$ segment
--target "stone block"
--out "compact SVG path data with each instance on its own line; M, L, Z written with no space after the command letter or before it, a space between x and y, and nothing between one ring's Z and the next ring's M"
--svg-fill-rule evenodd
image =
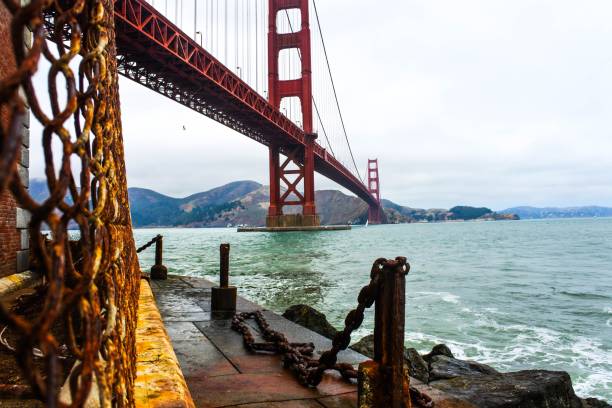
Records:
M24 117L22 125L23 124L28 130L30 127L30 115L31 117L29 110Z
M30 145L30 130L24 126L23 128L22 126L22 145L26 147L29 147Z
M16 228L21 229L29 228L28 227L29 223L31 219L31 214L26 210L20 208L16 208Z
M29 150L26 146L22 145L21 150L20 164L24 167L29 168Z
M19 166L18 164L18 171L20 179L21 182L24 187L29 188L29 169L20 164Z
M26 27L25 29L24 27L24 32L23 36L24 40L24 44L27 49L31 49L32 43L32 33L30 29Z
M21 229L20 232L20 249L22 250L29 249L29 231L26 229Z
M22 250L17 252L17 273L23 272L27 270L29 267L29 255L30 251L28 250Z

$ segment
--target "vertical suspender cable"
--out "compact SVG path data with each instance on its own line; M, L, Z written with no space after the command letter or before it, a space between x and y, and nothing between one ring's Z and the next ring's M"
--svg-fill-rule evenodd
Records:
M235 51L235 66L234 70L237 71L238 63L238 2L236 1L234 2L235 20Z
M224 59L224 64L228 65L228 0L224 0L224 19L225 23L224 28L224 48L225 52Z
M251 61L251 48L250 44L251 32L250 27L251 23L250 14L250 0L245 0L247 1L246 10L247 15L246 26L246 30L247 34L246 39L247 39L246 48L247 63L246 64L247 71L246 72L246 81L248 85L250 83L251 69L250 71Z
M215 17L216 25L215 23L216 31L216 45L217 53L220 54L219 45L220 47L220 42L219 37L220 39L219 20L219 1L215 0Z
M259 50L259 27L258 20L259 20L257 3L258 5L258 0L255 0L255 88L259 93L259 58L258 54Z
M322 31L317 9L316 4L316 0L313 0L314 9L319 33L321 38L321 41L328 70L331 82L333 93L336 103L341 122L345 137L353 164L358 175L361 181L363 182L361 175L357 166L355 160L349 140L341 111L337 94L330 66Z

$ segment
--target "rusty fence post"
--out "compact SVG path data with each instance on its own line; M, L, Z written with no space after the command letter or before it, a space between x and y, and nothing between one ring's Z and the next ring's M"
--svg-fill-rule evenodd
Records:
M379 289L375 303L374 360L364 362L359 365L358 404L359 408L410 408L409 377L404 367L405 284L405 277L408 272L409 268L405 258L399 257L394 260L389 260L384 263L380 272L381 276Z
M237 292L237 288L233 286L229 286L229 262L230 244L226 243L220 245L220 287L212 287L211 298L211 307L212 311L236 311Z
M150 275L152 279L163 280L167 279L167 275L168 273L167 269L163 264L163 236L159 234L156 238L155 247L155 262L154 266L152 266Z

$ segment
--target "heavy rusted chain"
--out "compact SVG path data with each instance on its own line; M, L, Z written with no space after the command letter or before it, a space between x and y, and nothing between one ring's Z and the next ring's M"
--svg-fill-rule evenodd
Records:
M30 214L29 230L33 263L44 277L46 289L40 300L41 311L33 317L18 316L5 305L0 305L0 322L19 337L15 347L16 359L35 396L43 401L47 407L83 406L86 400L95 401L102 407L128 407L134 405L134 385L136 356L135 337L140 276L129 211L119 104L114 25L112 0L78 0L70 1L36 0L1 0L9 15L11 51L15 57L6 63L15 67L0 80L0 108L4 122L0 125L0 194L10 191L18 206ZM32 136L32 143L41 143L49 197L42 202L34 200L20 179L17 166L27 105L33 120L39 122L42 133ZM60 343L50 330L58 322L65 322L65 336L69 353L78 360L68 379L61 378L59 358L62 354ZM79 232L79 245L70 249L68 225L77 225ZM71 401L59 402L59 389L67 382ZM39 79L48 82L42 89L35 88L33 77L38 70ZM34 364L33 352L37 349L42 353L44 364ZM24 33L32 30L31 47L24 47ZM49 231L48 239L43 238L41 231Z
M275 352L283 355L283 360L285 367L289 368L297 377L300 383L310 386L316 386L321 382L324 371L332 369L338 371L346 379L357 378L357 373L351 364L337 364L337 354L349 346L351 333L361 325L364 317L364 310L372 306L376 298L379 282L379 273L386 259L380 258L375 261L372 267L370 277L370 283L362 288L358 297L358 307L347 314L344 330L336 335L332 342L332 349L324 352L319 359L311 358L315 346L311 343L290 343L282 333L272 330L261 312L246 312L235 315L232 321L232 328L242 334L245 345L251 351L260 351ZM254 318L261 330L262 336L268 343L256 343L254 338L245 320Z
M158 235L145 244L140 247L135 251L138 253L139 253L145 250L151 246L155 243L164 238L163 237L163 236L158 234Z
M324 371L335 365L337 360L337 356L339 352L346 349L350 344L352 332L361 326L363 321L365 309L370 307L375 303L380 284L380 273L387 260L383 258L379 258L373 264L370 275L370 283L361 289L358 296L358 304L357 308L348 313L345 319L345 326L342 332L335 335L332 344L332 348L321 355L317 369L311 372L312 379L310 383L317 384L321 381ZM403 262L409 270L409 266L404 257Z

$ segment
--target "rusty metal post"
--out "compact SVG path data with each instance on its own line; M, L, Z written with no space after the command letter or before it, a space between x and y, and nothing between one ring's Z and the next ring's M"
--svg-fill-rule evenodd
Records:
M220 287L225 288L229 287L229 258L230 244L221 244L220 247Z
M151 269L151 279L163 280L167 279L167 275L168 273L167 269L163 264L163 236L159 234L156 238L155 247L155 265Z
M404 332L405 310L405 277L408 272L409 268L405 258L399 257L394 260L390 260L385 262L380 272L381 276L379 289L375 305L374 360L362 363L359 367L359 408L410 408L409 383L409 377L404 367Z
M229 285L229 262L230 244L225 243L220 245L220 287L212 287L211 298L211 307L212 311L236 311L237 292L237 288Z

